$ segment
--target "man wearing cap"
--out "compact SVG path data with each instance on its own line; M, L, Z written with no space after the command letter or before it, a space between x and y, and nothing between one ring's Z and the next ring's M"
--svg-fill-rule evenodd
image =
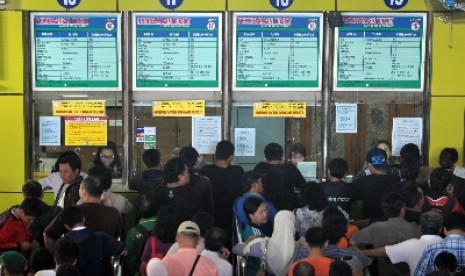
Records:
M16 276L16 275L21 276L25 275L24 274L26 270L27 272L28 263L26 259L22 254L15 251L9 251L0 255L1 275Z
M360 199L363 203L363 219L378 220L382 219L383 215L381 207L381 200L384 195L393 192L399 192L401 185L399 175L386 174L386 164L387 156L384 150L377 148L371 148L366 155L367 168L371 174L358 178L355 184L354 200Z
M457 213L452 213L444 219L444 232L446 236L443 241L427 246L420 259L413 275L418 276L427 275L435 270L434 262L437 255L443 251L447 251L455 255L457 259L457 270L463 270L465 267L465 215Z
M389 257L389 260L394 264L405 262L409 265L410 275L414 275L415 269L422 255L423 251L428 245L440 242L443 240L439 235L442 229L443 221L442 215L436 212L429 211L421 215L420 223L422 232L422 235L419 239L413 238L397 244L371 249L361 251L364 255L375 257Z
M214 263L206 257L202 257L198 252L196 248L200 235L200 231L199 227L195 222L189 221L184 221L178 228L176 240L179 245L179 249L177 253L166 256L163 260L168 272L168 275L181 275L204 276L217 276L218 272Z

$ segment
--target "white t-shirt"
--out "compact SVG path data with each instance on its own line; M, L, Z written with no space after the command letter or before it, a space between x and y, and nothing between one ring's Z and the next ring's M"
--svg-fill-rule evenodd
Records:
M42 270L37 272L36 271L35 276L54 276L56 275L56 271L54 270Z

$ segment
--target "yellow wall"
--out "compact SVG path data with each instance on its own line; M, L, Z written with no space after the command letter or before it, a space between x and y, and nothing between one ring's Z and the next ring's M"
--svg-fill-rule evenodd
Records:
M15 0L20 2L19 8L22 10L37 11L66 11L63 7L59 5L57 0ZM117 11L117 0L81 0L79 5L71 10L74 12L87 11Z
M174 12L199 11L222 11L226 10L226 0L211 0L207 1L193 0L184 0L182 4L179 8L175 9ZM119 9L125 11L123 10L138 11L162 11L166 12L168 10L161 5L159 0L119 0Z
M22 19L22 12L16 11L0 11L0 95L4 93L23 93L23 60Z

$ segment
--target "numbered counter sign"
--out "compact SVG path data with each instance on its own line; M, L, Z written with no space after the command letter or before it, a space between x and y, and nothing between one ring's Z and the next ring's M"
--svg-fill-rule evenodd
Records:
M166 9L170 9L172 10L177 8L181 6L183 2L183 0L159 0L162 6L166 8Z
M270 4L275 8L279 10L284 10L288 8L293 4L293 0L270 0Z
M64 7L66 9L71 9L76 7L80 4L80 0L57 0L60 6Z
M408 0L384 0L385 3L388 8L395 10L403 8L408 2Z

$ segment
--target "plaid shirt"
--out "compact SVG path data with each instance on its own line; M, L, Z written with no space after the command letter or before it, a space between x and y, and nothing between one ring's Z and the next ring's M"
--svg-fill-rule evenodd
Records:
M435 270L434 265L434 261L437 255L443 251L447 251L452 253L456 256L459 270L465 267L465 237L461 235L453 234L454 235L449 235L441 242L436 243L428 246L424 251L420 260L416 268L414 275L417 276L423 276Z

